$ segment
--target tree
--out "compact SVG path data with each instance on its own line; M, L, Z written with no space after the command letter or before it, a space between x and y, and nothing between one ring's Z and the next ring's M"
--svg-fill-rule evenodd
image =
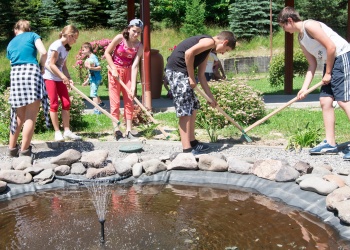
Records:
M229 13L230 12L228 17L230 21L229 23L231 29L239 39L244 39L249 40L258 35L265 36L269 35L270 29L270 1L264 1L254 0L248 2L244 0L236 0L235 3L230 5ZM277 14L280 10L274 2L272 5L273 13ZM279 27L278 23L273 22L273 31L276 31Z
M187 1L185 0L152 0L151 3L151 17L156 21L161 21L165 22L166 26L167 27L176 28L180 28L182 23L183 23L186 12L186 5Z
M181 29L181 31L187 35L188 36L192 36L206 33L206 29L204 25L205 17L205 3L200 3L200 0L194 0L187 4L186 9L186 14L184 23Z

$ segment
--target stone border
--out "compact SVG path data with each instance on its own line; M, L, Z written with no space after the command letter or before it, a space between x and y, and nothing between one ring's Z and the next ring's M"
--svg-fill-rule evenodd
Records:
M137 184L160 183L194 185L231 188L242 188L249 192L253 190L268 197L282 201L286 204L303 210L310 213L319 218L325 223L330 225L346 240L350 240L350 227L341 223L339 218L332 212L326 210L326 197L318 194L300 189L299 185L294 182L276 182L260 178L254 175L245 175L227 172L221 172L181 170L171 170L160 172L150 176L142 175L136 179L133 177L121 177L117 175L109 177L109 182L114 182L122 184L131 183ZM57 178L53 182L43 185L32 183L20 185L16 184L8 184L8 190L4 193L0 194L0 201L10 199L20 195L30 194L38 191L63 188L81 184L81 180L77 179L75 184L68 180L64 180ZM45 148L72 148L77 146L76 142L72 142L56 143L49 142L35 144L36 149ZM180 142L166 141L147 141L147 144L165 144L176 145ZM241 147L272 148L278 148L280 147L239 145ZM0 153L4 153L8 147L0 147ZM123 143L109 142L115 145L120 145ZM95 143L86 141L87 145ZM212 143L213 146L224 145Z

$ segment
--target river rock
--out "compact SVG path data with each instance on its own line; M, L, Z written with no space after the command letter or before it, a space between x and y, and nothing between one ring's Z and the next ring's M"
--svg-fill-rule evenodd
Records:
M338 212L338 216L341 222L346 223L344 224L350 225L350 200L345 200L347 201L338 202L336 205L336 209Z
M0 193L4 192L7 188L7 183L4 181L0 181Z
M157 173L163 171L167 170L167 166L161 161L157 159L153 159L146 161L142 162L143 169L145 170L145 174L148 175L152 175Z
M97 178L110 176L116 174L116 170L112 163L108 163L106 167L102 168L88 168L86 173L86 177L89 179L93 179Z
M132 166L137 163L139 162L139 158L137 154L138 153L133 153L124 158L124 161L129 162L131 166Z
M71 165L70 173L76 175L84 175L86 172L87 171L83 164L80 162L76 162Z
M133 165L132 168L132 173L133 177L137 178L142 175L143 171L143 168L142 163L137 163Z
M113 165L117 173L122 176L129 175L132 173L132 166L129 161L124 161L124 160L119 158L115 158L112 162Z
M198 170L198 164L195 157L192 153L179 153L167 167L168 170L177 170L175 169L182 170Z
M33 168L34 167L45 169L54 169L58 166L57 164L53 164L49 162L35 162L37 163L33 164Z
M336 184L339 188L345 186L345 182L339 175L333 174L331 175L324 175L323 178L324 179L330 182L332 182Z
M32 166L25 169L24 172L30 173L33 177L34 176L38 174L44 170L45 169L41 167L34 165L36 166Z
M254 163L253 168L253 174L261 178L272 180L280 182L294 181L295 180L299 177L299 172L293 168L285 161L270 159L266 159L268 160L259 160Z
M199 157L198 168L201 170L206 171L223 172L228 170L228 163L224 160L214 156L208 155L203 155Z
M7 183L22 184L30 183L32 180L32 175L23 171L19 170L1 170L0 173L0 180L7 182Z
M253 170L253 164L255 163L248 160L235 157L228 157L227 161L228 165L228 172L231 172L239 174L252 174Z
M22 157L14 158L12 162L12 167L16 170L23 170L27 168L32 166L32 158L29 156L20 156Z
M313 177L317 177L321 178L324 176L321 174L305 174L303 175L298 177L295 182L298 184L300 184L300 182L308 178Z
M33 177L34 182L35 182L40 185L43 185L52 182L54 178L54 173L53 169L45 169L39 174Z
M313 168L309 163L301 161L297 162L294 166L294 170L295 169L302 175L306 174L310 174L312 172Z
M326 205L328 210L337 210L336 205L337 203L342 202L348 200L350 200L350 187L348 186L344 186L342 187L337 189L327 195L326 200Z
M57 156L52 158L50 161L51 164L64 165L71 165L71 164L76 162L81 159L81 153L78 151L74 149L69 149Z
M330 175L333 173L330 170L324 167L314 167L312 171L312 174L317 174L326 175Z
M103 167L108 156L109 152L106 150L93 150L95 151L87 152L83 153L81 158L80 161L84 166L89 167L93 167L98 168Z
M334 190L338 188L339 187L335 184L327 181L322 178L318 177L311 177L301 181L299 185L301 189L309 191L315 192L321 195L327 195L334 191Z
M60 176L64 176L70 174L70 167L67 165L61 165L57 167L54 170L55 175Z

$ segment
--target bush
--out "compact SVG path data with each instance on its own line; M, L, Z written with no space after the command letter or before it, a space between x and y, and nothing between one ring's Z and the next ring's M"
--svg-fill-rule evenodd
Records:
M98 40L90 42L90 45L91 43L93 49L93 53L97 56L100 62L102 79L105 83L107 87L108 86L107 75L108 75L107 64L106 59L105 61L104 54L105 50L111 41L112 40L106 39L101 39L103 40ZM82 54L83 53L80 49L77 56L76 54L76 62L74 66L75 69L78 70L78 76L81 82L84 82L85 80L88 76L88 70L84 67L84 63L86 59L86 56Z
M9 87L10 87L10 73L11 69L9 68L7 69L6 69L2 71L0 71L0 93L4 93L5 90Z
M209 85L212 92L217 101L218 105L231 117L238 123L248 125L253 123L261 118L265 115L265 106L262 97L262 93L256 91L251 87L241 82L237 83L232 80L225 80L221 81L209 82ZM224 128L227 125L231 124L224 116L215 109L212 108L201 96L197 95L201 103L201 108L198 112L198 123L201 124L207 123L218 129Z
M11 106L7 101L9 98L10 90L9 88L4 91L4 94L0 94L0 98L5 101L0 102L0 118L2 122L0 126L0 142L3 144L8 144L9 140L10 126L10 112ZM83 124L82 116L85 108L85 104L78 94L74 93L75 92L70 92L71 105L70 114L70 125L73 130L78 130L76 129L82 128ZM46 128L44 113L41 105L39 111L35 128L35 133L38 133L42 132L47 131L47 126ZM61 106L60 104L59 113L59 120L61 120Z
M270 63L269 72L269 76L268 78L271 86L276 87L280 86L284 84L285 68L285 58L284 53L282 53L272 58L272 62ZM299 50L293 54L293 76L294 78L297 73L300 77L301 76L305 75L308 67L308 63L303 53Z

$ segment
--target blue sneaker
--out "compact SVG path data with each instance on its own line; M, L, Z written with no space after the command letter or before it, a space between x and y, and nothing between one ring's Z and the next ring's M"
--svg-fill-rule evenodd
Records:
M349 161L350 161L350 152L349 152L347 153L343 156L343 158L344 160Z
M203 152L207 151L211 148L209 146L201 143L198 143L197 145L193 147L193 151L194 150L200 153Z
M94 108L93 113L99 115L103 113L97 109L95 109Z
M327 143L327 140L325 140L319 144L315 147L309 150L309 152L311 155L318 154L316 155L323 154L338 154L338 151L337 144L334 146L332 146Z

